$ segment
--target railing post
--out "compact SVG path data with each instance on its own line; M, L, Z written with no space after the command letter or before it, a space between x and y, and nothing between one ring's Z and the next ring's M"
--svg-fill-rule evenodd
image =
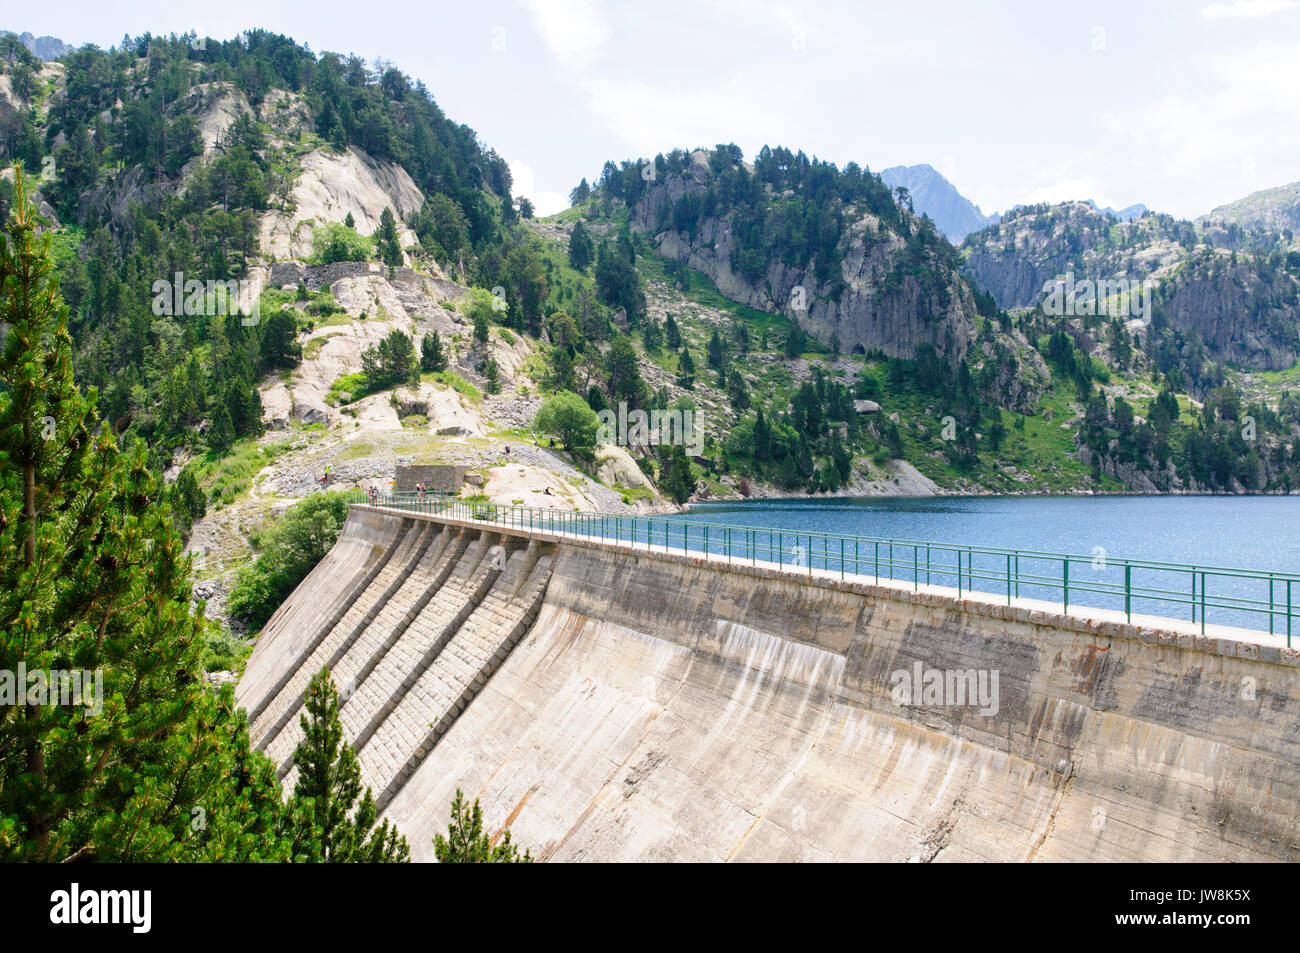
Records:
M1205 572L1202 570L1201 575L1200 595L1201 601L1201 634L1205 635L1206 621L1205 589L1206 587Z
M1069 559L1067 555L1063 561L1063 611L1068 614L1068 599L1069 593L1068 586L1069 580L1068 571Z
M1132 568L1131 564L1126 562L1125 567L1125 605L1126 621L1131 624L1131 572Z
M1007 597L1007 603L1009 607L1012 602L1012 577L1011 554L1007 554L1006 558L1007 576L1006 574Z

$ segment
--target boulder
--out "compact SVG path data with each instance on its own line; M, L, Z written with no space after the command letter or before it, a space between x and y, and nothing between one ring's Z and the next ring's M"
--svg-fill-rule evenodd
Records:
M650 483L626 449L612 445L602 445L596 452L597 476L600 481L609 486L628 488L649 488Z

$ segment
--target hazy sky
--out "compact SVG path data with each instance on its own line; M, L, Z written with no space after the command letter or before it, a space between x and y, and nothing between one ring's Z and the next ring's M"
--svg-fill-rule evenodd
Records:
M450 118L468 124L513 165L517 192L532 195L540 211L556 211L580 176L596 177L604 160L651 156L659 151L734 141L751 157L763 144L782 144L843 165L852 159L876 171L897 164L931 163L988 213L1021 202L1092 198L1115 208L1138 202L1187 218L1259 189L1300 180L1300 0L1255 0L1062 3L808 2L729 0L604 3L599 0L481 0L465 3L318 0L311 3L187 0L183 3L60 0L9 9L0 27L108 47L126 34L196 31L223 39L254 26L285 33L313 48L388 60L426 83Z

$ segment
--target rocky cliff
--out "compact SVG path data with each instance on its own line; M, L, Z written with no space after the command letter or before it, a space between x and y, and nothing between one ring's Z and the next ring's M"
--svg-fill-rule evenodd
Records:
M1195 224L1155 213L1124 222L1083 202L1025 207L997 224L970 236L963 244L967 272L1005 308L1029 307L1044 303L1049 283L1061 277L1115 283L1152 283L1156 311L1165 324L1185 338L1198 337L1216 360L1256 369L1279 369L1294 366L1300 347L1300 256L1271 251L1237 252ZM1097 313L1151 319L1117 297Z
M972 338L975 303L964 280L940 260L940 254L925 247L922 221L903 211L904 231L857 206L845 208L846 226L838 237L839 272L819 279L816 257L791 264L788 258L771 257L758 280L749 280L732 267L736 238L734 211L701 217L690 232L673 227L674 208L687 196L703 197L713 186L713 175L703 153L697 151L687 169L658 178L631 207L631 228L650 236L661 254L707 274L725 296L760 310L783 314L824 343L836 335L844 352L880 350L893 357L913 357L918 346L928 343L948 358L964 355ZM934 241L948 244L930 229ZM768 191L769 205L779 199Z

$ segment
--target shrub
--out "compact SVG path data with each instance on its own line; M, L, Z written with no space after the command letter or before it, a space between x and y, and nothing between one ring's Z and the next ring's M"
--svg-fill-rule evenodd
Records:
M325 264L342 261L367 261L374 257L374 244L370 238L361 235L352 229L337 223L326 223L313 228L313 252L309 259L311 264Z
M282 519L258 541L263 549L256 562L240 571L228 603L230 614L256 628L262 626L279 605L306 576L333 545L346 519L348 504L346 491L314 494L286 511Z

